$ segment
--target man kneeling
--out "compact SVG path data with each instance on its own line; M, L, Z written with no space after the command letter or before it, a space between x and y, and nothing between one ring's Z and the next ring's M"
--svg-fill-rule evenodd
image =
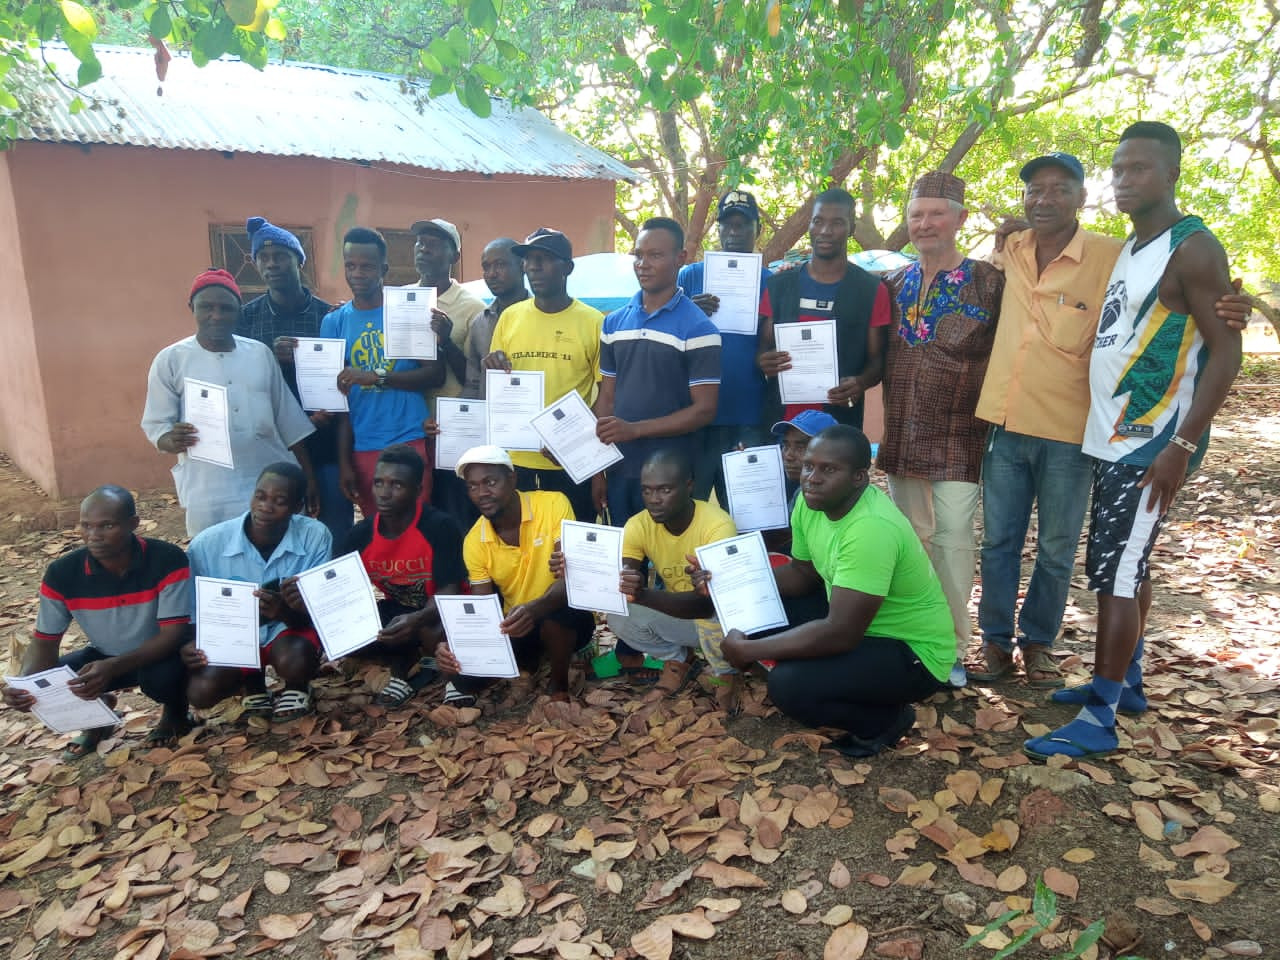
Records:
M832 745L847 756L868 757L894 745L915 723L913 704L944 688L956 655L947 601L925 551L906 518L880 490L869 485L870 444L856 428L838 424L823 431L810 442L803 459L801 497L792 511L793 561L773 571L780 593L785 597L826 589L830 606L827 616L768 637L750 638L733 629L721 645L724 656L740 669L759 659L778 661L769 676L769 696L780 710L804 725L835 727L847 732ZM697 570L694 583L705 584L708 574Z
M260 670L210 666L204 653L191 641L182 648L182 657L190 673L187 695L193 707L208 709L228 697L243 692L243 716L269 716L277 722L288 722L312 711L310 684L320 665L320 642L307 613L286 604L283 585L298 574L328 561L331 551L331 535L323 523L302 514L306 497L306 476L296 464L281 461L267 466L257 479L247 513L205 529L193 539L188 549L192 575L259 584ZM264 670L269 663L284 684L284 690L274 697L267 692Z

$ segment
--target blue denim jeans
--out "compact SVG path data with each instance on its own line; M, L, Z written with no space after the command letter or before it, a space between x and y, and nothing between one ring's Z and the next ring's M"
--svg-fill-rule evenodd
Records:
M334 462L320 465L314 468L315 477L321 502L321 507L318 519L328 528L332 536L335 553L340 548L354 523L354 506L343 494L340 486L339 465Z
M1016 636L1020 643L1052 646L1061 625L1091 484L1091 462L1078 445L1012 433L1001 427L992 427L982 465L984 528L981 556L982 593L977 616L984 641L1012 652ZM1021 575L1021 556L1034 503L1037 511L1038 543L1033 571L1015 628L1015 614Z

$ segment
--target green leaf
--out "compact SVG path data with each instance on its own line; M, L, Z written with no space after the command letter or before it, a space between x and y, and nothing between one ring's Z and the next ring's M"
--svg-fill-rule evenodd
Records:
M1103 918L1095 921L1083 930L1077 938L1070 951L1060 955L1054 960L1075 960L1079 957L1099 940L1105 931L1106 924Z
M1038 876L1033 900L1032 911L1035 918L1041 927L1048 927L1057 914L1056 894L1044 882L1042 877Z
M905 139L905 131L901 125L894 121L889 121L885 123L884 132L884 136L885 144L892 150L896 150L901 147Z
M675 93L678 98L685 101L693 101L703 94L705 88L701 79L694 74L682 74L675 80Z
M277 42L283 42L288 37L286 25L277 17L272 16L267 22L263 31L266 37Z
M222 0L223 7L230 18L236 25L247 26L253 23L257 16L258 5L257 0Z
M507 75L501 70L491 64L485 63L478 63L473 66L473 72L491 87L500 87L506 84L507 80Z
M1044 931L1042 927L1034 926L1024 931L993 955L991 960L1004 960L1018 951L1036 935Z
M83 6L74 0L60 0L60 7L68 28L89 39L93 39L98 33L97 23L92 14Z
M162 40L170 36L173 28L167 8L163 5L158 5L153 11L149 20L149 25L152 36Z
M439 75L444 72L444 68L438 59L426 49L419 52L418 58L419 64L424 71L433 76Z
M18 109L19 103L17 99L7 90L0 88L0 108L14 110Z
M492 111L492 102L480 79L473 74L469 74L466 78L462 93L464 102L475 115L483 119L489 117Z
M456 53L444 37L438 36L429 43L427 53L431 54L442 67L437 75L456 70L460 65L460 61Z
M91 59L82 61L78 69L77 76L77 85L82 87L92 83L99 79L102 75L102 68L100 62L94 57Z
M988 924L981 930L971 936L963 946L966 950L976 945L989 934L998 930L1011 920L1022 915L1022 911L1009 910Z
M466 10L466 18L468 23L476 29L487 33L492 32L497 29L497 15L492 0L469 0Z
M431 97L438 97L443 96L454 89L454 81L448 74L439 74L434 77L431 82L428 89L428 95Z

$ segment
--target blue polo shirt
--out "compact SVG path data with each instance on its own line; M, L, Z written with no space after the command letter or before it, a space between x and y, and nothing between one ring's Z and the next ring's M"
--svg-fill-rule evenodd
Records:
M330 532L320 521L298 514L293 516L285 536L266 560L248 538L246 530L250 515L246 513L208 528L196 536L188 547L191 575L262 584L296 575L328 561L331 557L332 539ZM287 626L279 621L261 625L259 645L266 647Z
M601 339L600 366L602 376L615 378L614 415L629 422L665 416L691 405L691 386L721 383L721 335L712 322L678 287L674 297L651 314L644 313L643 292L638 292L627 305L609 314L604 320ZM622 477L637 477L645 459L656 449L678 447L693 457L694 433L678 437L646 439L618 445L625 459L616 469Z
M389 388L353 386L347 396L355 451L380 451L390 445L424 438L422 425L428 414L427 404L421 393ZM387 360L385 356L382 307L359 311L349 302L324 317L320 337L346 340L347 347L346 363L357 370L374 371L380 368L390 371L415 369L421 365L418 361L406 359Z
M758 331L754 334L721 333L721 380L716 417L712 425L760 425L763 404L765 381L756 361L759 345ZM689 298L704 293L704 263L700 261L682 267L678 276L679 284ZM765 292L765 284L772 273L766 268L762 268L761 293Z

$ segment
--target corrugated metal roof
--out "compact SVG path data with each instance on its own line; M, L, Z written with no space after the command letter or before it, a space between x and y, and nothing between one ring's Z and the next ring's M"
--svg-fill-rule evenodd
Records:
M401 77L301 63L272 63L262 72L236 60L219 60L198 69L187 56L174 56L163 84L157 82L151 49L96 46L104 77L84 90L98 104L73 116L68 108L76 93L51 81L42 84L35 98L34 119L21 138L41 141L146 146L164 149L212 150L401 164L440 171L636 181L636 173L614 158L563 132L539 112L494 99L492 116L481 120L450 94L421 104ZM75 77L76 62L66 49L50 45L45 54L62 76Z

